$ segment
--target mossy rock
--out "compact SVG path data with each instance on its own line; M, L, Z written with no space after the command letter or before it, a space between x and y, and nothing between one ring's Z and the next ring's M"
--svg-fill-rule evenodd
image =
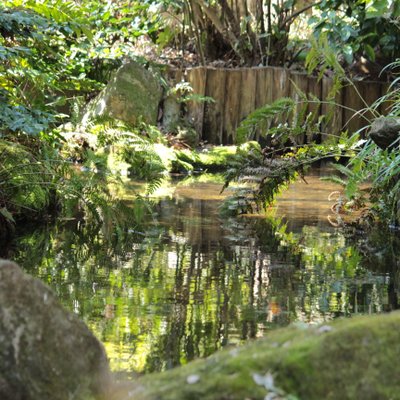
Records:
M295 326L271 332L263 339L254 341L242 347L229 349L219 352L205 360L199 360L182 367L162 373L143 377L129 392L137 394L135 398L173 400L186 399L190 400L241 399L327 399L400 399L400 384L398 366L400 355L400 312L395 312L390 314L341 319L327 325L310 327L306 325L299 327ZM119 400L129 398L121 393L116 394Z
M260 146L257 142L251 141L238 146L233 145L227 146L213 146L203 149L198 155L198 161L194 165L196 169L206 170L209 172L224 172L234 163L236 163L239 157L247 154L251 151L261 152Z
M370 138L382 149L392 149L398 146L398 140L400 136L400 118L390 117L382 117L377 119L372 123L371 128L369 134Z
M105 89L89 104L88 109L81 123L85 124L90 120L101 118L107 118L120 120L130 125L134 126L140 120L146 123L157 125L158 109L162 96L162 89L157 78L150 70L146 69L138 63L133 61L130 61L120 67L112 77Z
M0 400L79 400L106 399L109 386L111 384L109 366L103 346L76 315L65 310L51 290L40 281L24 273L16 264L0 259Z

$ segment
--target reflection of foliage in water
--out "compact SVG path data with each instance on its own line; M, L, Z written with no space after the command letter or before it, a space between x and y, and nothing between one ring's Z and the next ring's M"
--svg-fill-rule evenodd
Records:
M197 357L209 355L222 346L262 335L264 331L296 321L315 322L343 315L384 311L397 306L398 279L394 280L396 268L384 265L374 270L365 268L365 259L353 244L349 246L341 233L324 233L312 227L304 227L300 234L289 233L279 221L242 218L218 219L217 212L219 201L194 199L162 200L158 207L160 226L149 225L144 236L132 234L124 242L116 241L113 247L106 246L101 235L73 226L39 230L21 237L11 254L7 255L52 286L66 307L79 314L105 344L114 369L122 371L153 371L172 367Z

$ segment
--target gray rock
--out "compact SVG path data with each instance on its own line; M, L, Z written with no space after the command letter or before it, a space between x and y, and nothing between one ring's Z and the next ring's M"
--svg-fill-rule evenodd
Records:
M164 100L163 109L163 117L162 124L164 128L168 131L175 130L180 120L180 105L175 96L171 95Z
M102 346L82 321L62 307L51 290L40 281L27 275L13 262L0 260L0 399L5 400L62 400L104 398L110 385L110 372L105 352Z
M198 146L199 142L199 138L197 133L194 128L188 125L187 126L183 126L178 129L178 132L176 137L184 142L191 147L195 148L194 147Z
M372 123L369 135L371 138L380 148L385 149L390 148L395 141L400 138L400 118L392 117L383 117L377 119ZM397 146L399 143L397 141Z
M99 117L103 117L120 120L131 125L135 125L140 117L146 123L155 125L157 123L158 109L162 96L162 88L153 73L134 61L129 61L118 69L113 75L110 81L104 90L89 104L88 109L83 118L82 123L84 126L88 121Z

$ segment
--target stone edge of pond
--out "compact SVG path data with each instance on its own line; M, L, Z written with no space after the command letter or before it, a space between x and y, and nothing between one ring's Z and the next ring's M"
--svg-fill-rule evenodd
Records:
M154 399L172 400L187 399L225 399L352 399L356 398L369 399L400 399L400 383L396 366L400 357L400 312L373 316L363 316L346 319L341 319L319 326L296 325L270 332L265 338L255 340L244 346L226 349L217 353L206 359L194 361L184 366L163 373L151 374L139 379L127 389L116 390L112 400L135 399L149 400Z

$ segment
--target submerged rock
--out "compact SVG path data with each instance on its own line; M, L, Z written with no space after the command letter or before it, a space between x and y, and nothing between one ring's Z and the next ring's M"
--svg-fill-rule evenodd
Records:
M294 326L271 332L264 338L240 347L234 352L228 349L217 353L207 359L194 361L185 366L162 373L145 376L124 393L116 394L115 400L127 400L131 398L172 400L195 399L209 400L228 399L287 399L291 398L312 400L329 399L400 399L400 386L399 373L396 367L400 356L400 312L383 315L358 317L338 320L320 327L298 328Z
M117 70L106 87L88 106L88 110L83 118L82 123L84 125L90 120L95 119L100 117L120 120L131 125L135 125L140 118L145 123L156 125L157 121L159 104L162 96L162 89L157 79L152 72L146 69L138 63L133 61L129 61Z
M376 119L372 124L370 132L369 134L371 138L380 148L385 149L390 148L396 140L400 139L400 118L390 117L384 117ZM399 145L399 142L396 143Z
M105 394L109 386L110 376L107 358L103 347L79 318L67 311L60 305L52 291L40 281L27 275L14 263L2 260L0 264L0 400L52 400L89 399L98 398Z

